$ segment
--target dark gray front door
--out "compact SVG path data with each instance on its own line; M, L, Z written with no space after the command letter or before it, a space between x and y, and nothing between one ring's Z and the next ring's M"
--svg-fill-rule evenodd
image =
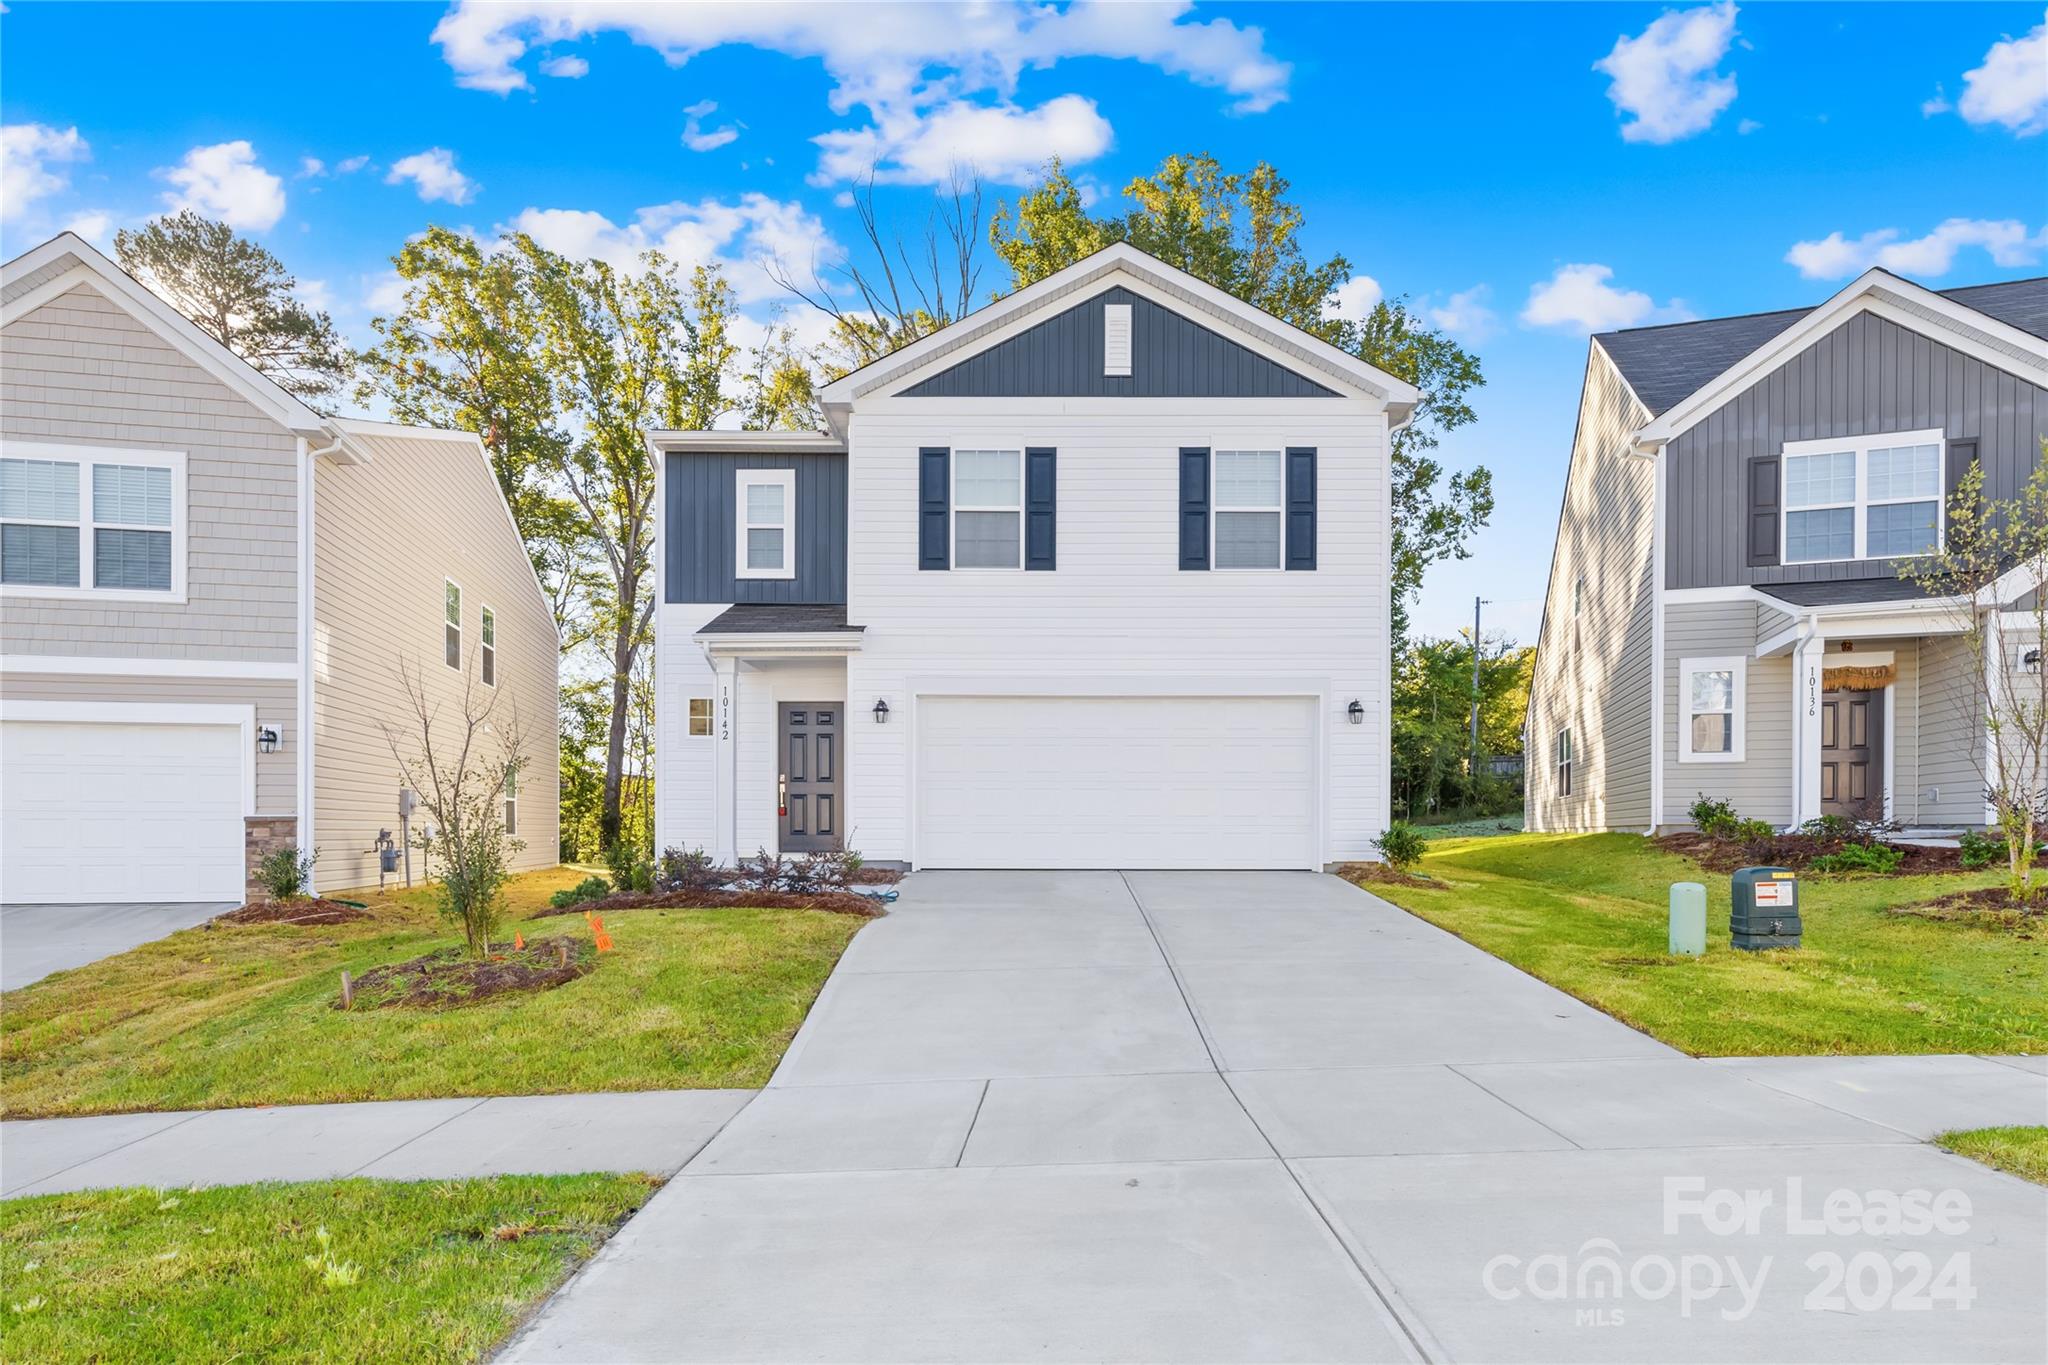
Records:
M1874 821L1883 819L1883 719L1884 691L1880 690L1846 690L1823 693L1821 721L1821 812Z
M778 706L781 765L778 778L780 852L840 851L842 847L841 733L844 719L843 704L835 703L783 703Z

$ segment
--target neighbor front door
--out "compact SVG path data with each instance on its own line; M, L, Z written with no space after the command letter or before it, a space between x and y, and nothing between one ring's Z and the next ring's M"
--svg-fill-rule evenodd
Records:
M1884 692L1880 690L1841 690L1822 694L1820 795L1822 814L1839 814L1853 819L1877 821L1883 818L1883 719Z
M781 852L839 851L842 847L841 733L844 714L842 703L783 703L778 706L780 766L778 780L779 838Z

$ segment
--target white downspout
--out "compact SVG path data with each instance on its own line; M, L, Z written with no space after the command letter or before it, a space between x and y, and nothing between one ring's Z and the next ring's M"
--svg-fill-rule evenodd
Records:
M315 490L314 459L339 447L339 439L316 453L304 437L297 438L298 626L296 645L297 681L296 693L297 841L300 850L310 852L316 845L314 794L314 691L312 639L314 603L313 567L314 559L314 504ZM320 875L316 865L308 889L317 893Z

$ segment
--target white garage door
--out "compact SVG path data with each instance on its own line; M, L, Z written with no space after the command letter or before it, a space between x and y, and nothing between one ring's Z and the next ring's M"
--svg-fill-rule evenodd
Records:
M243 890L243 769L239 726L112 724L7 720L0 724L0 900L10 903L241 901Z
M1309 698L1243 697L926 697L917 701L917 864L928 867L1045 868L1313 868L1316 864L1316 707Z

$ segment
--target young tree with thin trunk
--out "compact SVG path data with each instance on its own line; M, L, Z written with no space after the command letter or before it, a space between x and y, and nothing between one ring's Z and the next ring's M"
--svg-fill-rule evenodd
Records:
M421 831L422 847L442 868L442 912L462 925L469 954L479 960L489 955L490 938L501 918L508 857L525 846L522 840L507 837L504 815L506 794L526 764L516 705L498 714L499 689L482 686L476 676L476 653L472 651L459 702L452 712L432 697L418 662L398 667L408 709L401 727L379 722L405 785L414 791L431 832Z
M1950 498L1943 546L1936 553L1900 564L1900 574L1941 604L1967 650L1971 683L1955 699L1969 732L1982 727L1984 743L1970 746L1993 823L2007 843L2010 894L2015 905L2029 908L2040 893L2033 874L2037 851L2048 822L2048 669L2043 652L2048 646L2048 441L2042 442L2042 460L2014 499L1987 499L1981 466L1973 465Z
M285 389L325 414L354 371L354 358L325 312L308 307L295 296L297 282L273 253L222 224L188 209L150 221L143 228L116 232L115 249L118 263L215 340Z

